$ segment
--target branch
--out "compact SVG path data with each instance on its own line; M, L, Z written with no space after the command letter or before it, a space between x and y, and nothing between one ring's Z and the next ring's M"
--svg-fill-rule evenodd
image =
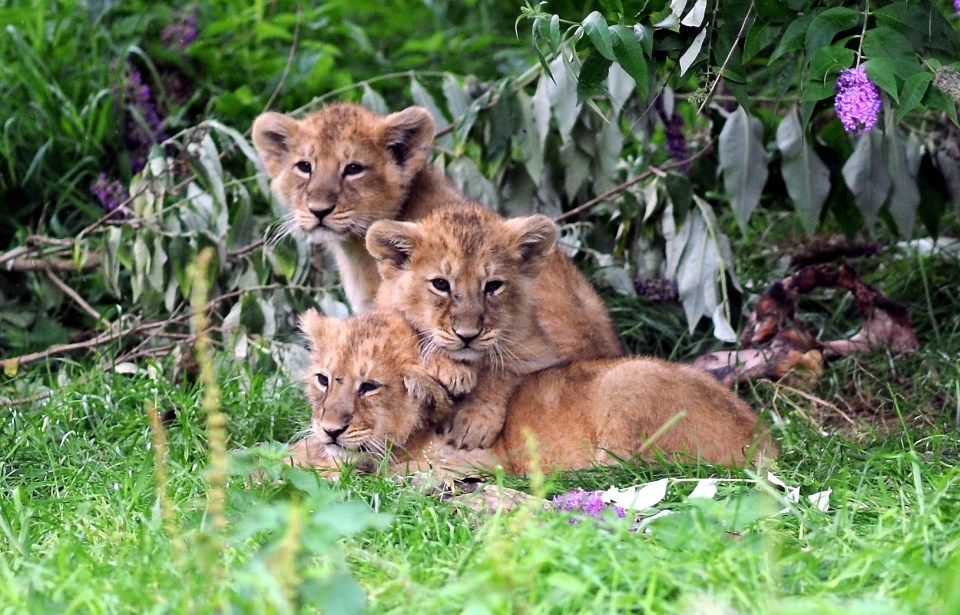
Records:
M603 202L607 201L628 188L655 175L663 174L667 171L687 165L700 158L712 150L715 139L711 139L703 148L696 153L683 160L675 160L658 167L651 166L648 170L635 177L620 184L569 211L563 213L554 218L554 222L560 222L584 212Z
M5 372L14 371L20 366L79 350L89 350L135 334L177 324L189 319L193 316L193 311L189 310L184 314L166 319L135 324L125 329L102 333L84 341L51 346L45 350L7 359L0 361ZM263 290L273 290L287 287L280 284L272 284L253 287L224 294L206 303L206 310L212 310L221 302L237 297L245 293Z
M30 272L50 270L77 273L99 268L101 264L101 259L98 253L92 253L79 266L73 259L59 258L21 258L5 259L11 261L4 265L0 270L19 272ZM0 257L0 263L4 262L4 258L21 248L17 248Z

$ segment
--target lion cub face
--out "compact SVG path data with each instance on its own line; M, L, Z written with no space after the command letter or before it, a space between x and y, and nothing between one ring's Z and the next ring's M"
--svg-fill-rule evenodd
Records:
M294 223L315 241L338 241L352 234L362 238L373 221L396 218L405 200L412 180L424 168L435 131L433 120L425 109L414 106L383 118L355 104L344 103L323 108L298 121L288 116L273 112L264 113L255 120L252 130L253 142L267 169L275 194L290 207Z
M438 209L417 222L380 221L370 227L367 237L367 248L376 260L383 280L377 302L399 309L420 334L425 357L439 350L458 362L477 363L486 360L498 367L515 361L516 344L523 345L535 318L531 285L543 268L554 247L557 235L556 225L543 215L505 220L482 206L470 203Z
M322 315L312 308L300 317L300 326L311 349L311 365L305 378L305 393L312 406L311 438L323 445L331 457L344 460L381 461L393 446L403 446L412 434L423 425L430 411L447 402L445 393L420 365L415 333L398 313L375 312L343 321Z

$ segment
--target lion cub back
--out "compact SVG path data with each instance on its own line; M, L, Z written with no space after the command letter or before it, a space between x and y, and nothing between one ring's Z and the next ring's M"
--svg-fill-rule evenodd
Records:
M581 468L639 455L646 460L656 460L658 456L698 458L710 463L739 466L757 461L759 452L768 459L777 456L777 447L750 407L709 375L694 367L640 357L580 362L543 371L526 379L511 401L505 426L493 452L507 461L512 472L525 473L530 470L525 434L529 430L536 438L540 462L544 469Z

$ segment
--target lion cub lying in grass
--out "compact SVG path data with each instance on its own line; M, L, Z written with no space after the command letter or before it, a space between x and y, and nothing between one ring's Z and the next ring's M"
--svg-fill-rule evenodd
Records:
M421 364L417 333L398 312L382 310L341 321L310 310L301 317L301 325L312 351L312 363L305 380L305 391L313 409L309 435L291 446L293 464L335 470L341 462L355 463L368 472L385 463L394 474L433 468L451 472L464 472L501 465L507 473L524 474L531 470L527 434L533 436L542 470L578 469L637 456L646 460L690 457L713 463L739 466L776 455L778 449L751 409L706 373L691 367L643 358L592 360L552 368L527 376L511 398L504 427L488 449L462 451L445 446L435 429L450 407L448 393Z

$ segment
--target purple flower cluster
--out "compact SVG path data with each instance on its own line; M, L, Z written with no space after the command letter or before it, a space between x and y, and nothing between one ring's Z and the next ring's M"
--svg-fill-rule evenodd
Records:
M638 296L646 297L653 301L666 303L678 300L678 290L676 282L665 278L661 278L657 280L646 278L639 278L634 281L634 287Z
M684 161L689 159L690 155L686 139L683 131L685 124L683 119L675 107L669 115L667 115L662 98L657 98L655 105L659 116L663 122L667 146L671 157L678 161ZM686 163L676 168L678 171L685 174L689 172L690 168L690 164Z
M954 4L955 10L959 15L960 13L960 0L954 0Z
M174 22L164 27L161 32L160 37L163 44L169 48L175 46L185 50L188 47L196 40L197 34L197 14L196 9L189 11L183 11L178 13Z
M124 137L130 157L133 172L137 173L145 166L150 147L154 144L165 140L167 136L162 128L162 122L156 105L154 101L150 87L144 83L140 71L134 66L128 63L128 78L124 91L124 97L128 106L124 127L125 131Z
M598 491L587 492L582 489L577 489L554 497L551 501L555 510L582 514L591 517L597 517L605 510L612 509L618 518L625 518L626 513L624 508L617 506L612 506L602 501L602 492ZM569 519L570 524L576 524L583 520L583 517L573 515Z
M872 130L876 124L881 106L880 90L868 77L864 66L860 66L853 69L844 69L839 76L835 85L836 94L835 99L835 109L846 133L860 134Z
M95 196L104 210L108 213L114 212L125 202L129 199L129 194L125 186L118 179L112 179L105 174L101 172L90 188L91 193Z

